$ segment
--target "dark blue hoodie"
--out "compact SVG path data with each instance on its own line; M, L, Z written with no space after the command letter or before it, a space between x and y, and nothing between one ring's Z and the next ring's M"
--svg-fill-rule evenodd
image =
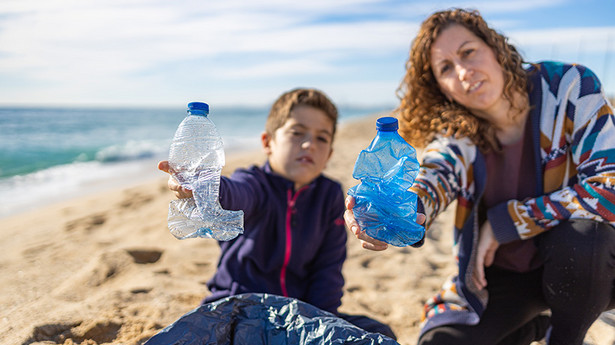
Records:
M347 236L342 217L344 210L344 197L340 184L321 175L309 184L295 191L293 182L273 173L268 163L261 168L237 169L230 178L222 177L220 187L220 205L226 210L244 210L244 233L233 240L220 243L221 253L216 273L208 283L211 294L203 302L211 302L227 296L250 292L273 294L296 298L330 312L336 313L341 303L343 283L342 266L346 256L346 242Z

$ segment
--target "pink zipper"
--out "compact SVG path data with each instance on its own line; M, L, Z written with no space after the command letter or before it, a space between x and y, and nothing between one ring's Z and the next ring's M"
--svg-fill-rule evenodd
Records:
M304 186L297 191L293 197L291 188L287 192L287 201L288 201L286 213L285 232L286 233L285 250L284 262L281 268L280 275L280 283L283 296L288 297L288 293L286 285L286 271L290 260L292 248L292 228L291 224L292 214L292 210L295 204L297 198L300 193L308 187Z

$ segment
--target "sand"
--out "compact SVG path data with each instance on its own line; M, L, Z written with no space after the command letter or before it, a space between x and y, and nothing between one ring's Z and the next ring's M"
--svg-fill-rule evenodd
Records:
M160 172L160 178L137 185L79 198L48 206L23 214L0 219L1 238L0 245L0 344L140 344L196 306L208 292L205 283L214 272L219 251L215 241L202 239L177 240L168 231L166 224L168 202L173 198L166 186L166 175ZM383 252L373 252L361 248L359 242L350 234L348 244L349 256L344 268L346 284L340 312L369 315L392 326L402 344L415 344L419 329L419 317L424 300L432 296L447 276L455 272L451 255L451 208L432 226L427 243L421 249L393 247ZM368 145L375 132L373 124L375 117L342 124L334 144L334 153L325 173L340 181L346 189L356 183L350 175L358 152ZM608 314L594 324L586 338L586 344L615 345L615 316ZM228 157L224 174L253 163L261 164L264 158L255 142L255 151Z

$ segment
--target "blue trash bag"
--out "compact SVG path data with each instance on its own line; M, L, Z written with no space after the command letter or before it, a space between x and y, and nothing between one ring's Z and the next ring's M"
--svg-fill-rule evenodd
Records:
M261 344L280 345L301 345L316 344L323 345L346 344L371 345L376 344L391 345L398 344L395 340L378 333L370 333L330 313L296 299L268 294L248 293L229 297L203 305L189 312L148 340L145 345L198 345L212 344L257 345Z

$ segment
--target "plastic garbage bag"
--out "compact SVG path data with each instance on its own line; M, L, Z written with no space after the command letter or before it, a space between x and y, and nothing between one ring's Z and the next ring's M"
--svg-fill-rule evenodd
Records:
M275 295L250 293L229 297L203 305L186 314L148 340L144 345L197 345L212 344L257 345L261 344L280 345L314 345L353 344L366 345L379 344L388 345L399 344L394 340L378 333L370 333L330 313L299 300Z

